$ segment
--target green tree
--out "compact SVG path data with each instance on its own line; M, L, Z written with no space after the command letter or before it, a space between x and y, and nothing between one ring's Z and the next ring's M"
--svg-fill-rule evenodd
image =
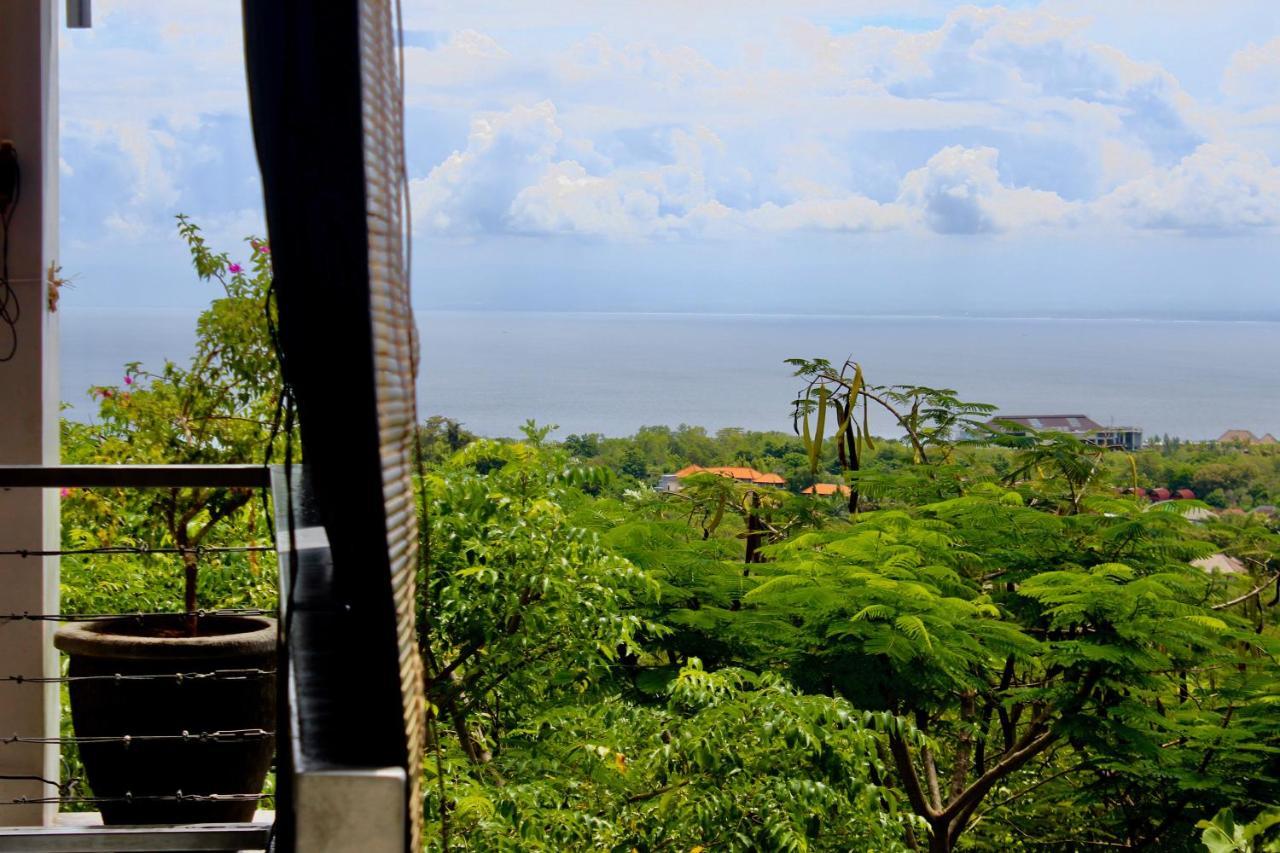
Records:
M655 584L633 565L603 548L594 536L572 524L561 503L586 499L581 487L595 484L607 473L599 467L572 467L563 452L550 447L479 440L469 445L425 481L428 514L424 522L430 558L420 582L423 592L419 607L420 647L427 665L428 697L451 727L469 761L489 764L514 711L543 702L549 693L575 685L582 688L603 677L636 642L638 634L661 630L643 619L633 604L656 592Z
M194 354L185 366L168 360L157 373L136 362L125 366L121 384L91 390L99 406L93 423L63 421L63 460L83 464L209 464L262 463L279 459L284 443L282 432L282 385L270 331L275 309L269 300L271 277L270 253L264 242L248 239L248 257L243 264L209 247L198 227L185 216L178 216L178 232L187 245L199 280L216 284L221 295L199 316ZM136 609L139 601L192 613L201 607L263 600L274 595L273 571L264 571L256 556L247 561L253 577L217 571L209 589L201 590L202 547L218 544L239 544L265 530L265 519L250 490L203 488L151 492L107 490L69 494L63 512L64 543L74 549L108 544L179 548L184 581L177 603L163 591L174 589L170 578L161 578L158 587L151 583L168 568L149 561L142 575L131 573L129 558L120 557L83 575L75 564L64 574L64 598L69 605L94 610L91 592L105 585L116 598L127 590L137 596L125 609ZM223 561L222 567L244 565L237 560ZM187 627L194 632L197 618L191 616Z
M649 477L649 471L645 459L638 449L633 447L628 449L624 455L618 470L624 475L643 482Z

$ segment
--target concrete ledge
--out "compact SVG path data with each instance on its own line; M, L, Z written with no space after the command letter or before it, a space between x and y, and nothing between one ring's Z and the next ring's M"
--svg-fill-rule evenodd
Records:
M265 851L274 817L273 811L258 811L252 824L202 824L175 826L103 827L100 814L93 812L58 814L55 825L47 827L0 827L0 853L178 853L182 851L209 853L216 851Z

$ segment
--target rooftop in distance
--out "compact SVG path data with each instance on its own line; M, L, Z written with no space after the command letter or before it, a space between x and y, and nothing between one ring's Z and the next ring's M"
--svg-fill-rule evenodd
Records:
M1227 443L1272 445L1280 443L1271 433L1266 433L1260 438L1254 435L1251 431L1242 429L1228 429L1216 440L1220 443Z
M1073 435L1090 444L1133 451L1140 449L1142 445L1142 431L1139 427L1123 426L1104 426L1084 414L1060 414L1056 415L1000 415L988 421L988 426L998 427L1003 423L1011 422L1036 430L1063 432Z

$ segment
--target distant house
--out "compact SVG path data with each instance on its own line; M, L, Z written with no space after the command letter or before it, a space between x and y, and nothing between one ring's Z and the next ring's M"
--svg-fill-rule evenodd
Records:
M672 474L662 474L656 487L658 491L671 492L680 492L680 480L694 474L709 473L729 478L741 483L779 488L784 487L786 483L785 479L775 473L765 473L749 467L733 466L719 466L705 467L697 465L689 465Z
M1208 573L1212 574L1216 573L1236 575L1247 574L1247 567L1238 559L1222 553L1217 553L1210 556L1192 560L1190 564Z
M667 473L669 474L662 474L655 488L657 491L666 492L679 492L679 479L678 474Z
M1102 447L1136 451L1142 447L1142 430L1136 427L1118 426L1103 426L1085 415L1076 414L1072 415L1022 415L1000 416L987 422L988 427L1009 429L1007 423L1014 423L1040 431L1052 431L1070 434L1087 443Z
M819 496L831 496L837 494L848 497L851 493L851 488L847 485L843 484L823 483L817 483L802 490L802 494L815 494Z
M1121 494L1127 494L1142 498L1146 498L1154 502L1173 500L1196 500L1197 497L1193 490L1185 488L1174 490L1163 488L1146 489L1142 487L1129 487L1118 490Z
M1271 433L1266 433L1260 438L1254 435L1251 431L1242 429L1228 429L1218 439L1218 443L1249 445L1272 445L1280 443Z

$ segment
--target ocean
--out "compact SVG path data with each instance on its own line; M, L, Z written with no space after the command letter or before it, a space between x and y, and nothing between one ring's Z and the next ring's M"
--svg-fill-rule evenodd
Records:
M956 389L963 399L996 404L1003 414L1084 414L1103 424L1138 426L1149 436L1167 434L1189 439L1213 438L1229 427L1280 433L1280 324L1265 322L897 317L486 312L423 312L418 317L423 347L423 373L418 386L419 414L455 417L472 431L489 436L512 436L526 419L560 425L556 435L595 432L611 436L632 434L640 425L699 425L707 428L790 429L789 404L799 387L784 357L857 358L872 384L919 384ZM192 313L147 309L68 308L61 313L61 389L71 417L91 419L90 385L119 383L126 361L158 368L166 358L182 361L191 353L195 317ZM873 431L893 433L890 421L873 419Z

